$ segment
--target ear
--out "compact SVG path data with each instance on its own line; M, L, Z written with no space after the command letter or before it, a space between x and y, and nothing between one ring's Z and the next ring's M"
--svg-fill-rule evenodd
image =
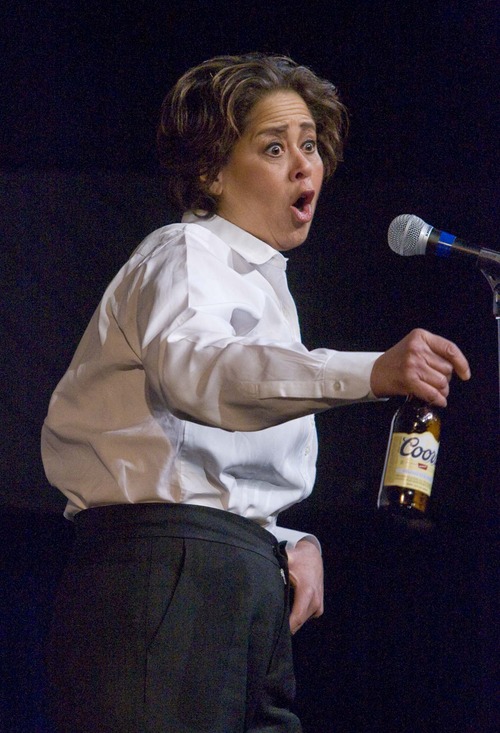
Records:
M208 187L208 192L214 196L220 196L222 192L222 175L223 174L219 173L212 183ZM207 177L204 173L199 178L203 185L206 185Z
M213 196L218 197L222 194L223 187L222 182L222 175L223 174L219 173L215 180L211 184L209 187L209 191Z

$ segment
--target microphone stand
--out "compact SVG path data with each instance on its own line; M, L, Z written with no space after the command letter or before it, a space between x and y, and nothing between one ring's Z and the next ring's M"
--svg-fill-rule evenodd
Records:
M498 374L499 396L499 411L500 409L500 262L494 261L478 256L478 266L488 282L493 292L493 315L497 322L498 354ZM499 412L499 423L500 421L500 410Z

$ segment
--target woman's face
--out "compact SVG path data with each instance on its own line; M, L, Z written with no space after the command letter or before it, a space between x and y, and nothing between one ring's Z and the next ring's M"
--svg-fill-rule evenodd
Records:
M218 197L217 214L281 251L286 251L302 244L308 235L323 180L323 164L317 149L315 122L304 100L294 91L276 91L268 94L255 104L243 134L234 146L230 158L211 187L211 192Z

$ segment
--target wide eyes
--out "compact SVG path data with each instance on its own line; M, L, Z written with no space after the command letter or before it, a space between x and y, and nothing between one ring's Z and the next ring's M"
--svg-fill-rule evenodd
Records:
M284 149L282 145L278 143L272 143L266 148L266 152L272 156L273 157L278 157L282 153Z
M285 150L285 146L281 143L273 142L266 147L265 152L272 157L279 157ZM317 148L316 140L312 139L308 139L302 143L301 148L304 153L309 154L316 152Z
M314 140L308 140L303 144L303 149L308 153L312 153L316 151L317 147L316 141Z

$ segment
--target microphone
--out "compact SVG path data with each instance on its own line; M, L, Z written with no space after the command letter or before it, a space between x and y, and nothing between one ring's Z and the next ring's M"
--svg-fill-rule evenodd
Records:
M391 222L388 232L388 240L390 248L398 254L406 256L432 254L442 257L454 256L458 255L473 259L480 265L484 265L488 263L494 263L500 266L500 252L468 244L461 239L444 231L439 231L415 215L404 214L398 216Z

